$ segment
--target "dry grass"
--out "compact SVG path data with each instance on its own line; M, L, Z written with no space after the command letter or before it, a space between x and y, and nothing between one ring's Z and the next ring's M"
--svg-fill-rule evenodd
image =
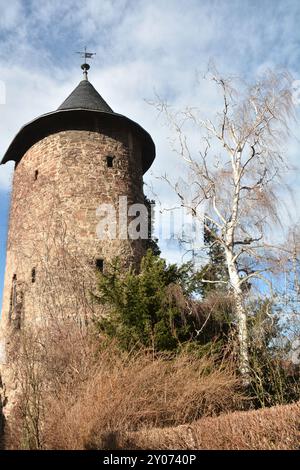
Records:
M121 353L112 344L103 349L99 348L99 340L91 339L91 335L71 321L66 325L47 325L47 335L43 326L40 331L23 333L19 341L19 350L14 359L16 376L18 380L19 400L10 419L10 425L6 440L7 448L74 449L114 447L115 436L134 431L156 427L174 426L185 423L191 423L203 416L212 416L241 407L243 399L239 389L239 383L232 370L223 366L217 366L213 356L198 357L184 354L172 359L166 356L154 357L147 351Z
M18 400L9 421L10 425L6 432L6 448L15 449L188 449L300 449L300 403L296 404L246 412L231 411L242 408L244 400L239 390L239 383L229 366L218 365L213 356L199 357L183 354L173 359L167 356L153 357L149 351L122 353L112 344L99 348L101 341L72 321L60 322L56 321L33 331L25 331L12 345L12 362L18 386Z
M236 412L213 418L204 418L190 425L180 426L173 428L145 430L139 432L115 436L114 448L141 449L180 449L221 450L300 450L300 402L291 405L280 406L254 411Z
M99 448L109 445L105 441L107 435L113 435L116 431L122 433L126 431L157 426L162 427L166 425L192 422L201 416L215 415L225 410L232 410L237 406L240 399L237 390L237 381L233 374L221 369L212 370L212 362L208 359L196 359L183 355L171 361L164 358L153 358L142 351L132 357L121 357L109 351L101 355L102 366L86 384L78 400L70 406L69 398L63 403L52 403L52 410L56 408L55 416L63 414L63 425L50 434L56 438L51 442L50 447L77 448Z

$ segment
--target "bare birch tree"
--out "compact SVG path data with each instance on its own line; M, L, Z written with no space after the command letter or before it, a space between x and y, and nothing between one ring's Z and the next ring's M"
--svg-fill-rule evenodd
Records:
M166 116L168 125L175 131L174 148L189 168L189 186L194 189L193 198L188 201L181 192L179 183L173 184L168 177L164 177L177 193L183 206L187 208L196 217L201 217L200 207L206 204L206 210L203 223L207 231L211 230L212 223L217 229L217 233L213 232L214 242L221 245L225 252L230 288L233 298L235 310L235 320L239 346L240 370L246 384L249 379L249 363L246 302L244 285L255 279L270 285L270 272L278 268L279 254L268 241L267 234L273 222L278 221L279 215L278 191L282 189L282 176L287 167L283 149L284 140L288 134L290 119L294 116L291 89L291 80L288 74L276 74L270 71L262 78L252 85L235 79L224 79L215 71L209 73L208 77L217 87L221 101L221 111L212 119L203 120L199 108L187 108L183 111L173 112L169 105L159 99L155 104L158 110ZM192 127L201 138L200 149L190 144L189 133Z

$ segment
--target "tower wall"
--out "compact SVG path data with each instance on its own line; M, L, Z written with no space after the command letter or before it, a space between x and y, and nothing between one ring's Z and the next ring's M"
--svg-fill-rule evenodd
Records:
M104 259L104 266L115 257L119 257L124 266L138 263L144 252L144 240L117 239L99 240L96 231L99 220L96 211L100 204L113 204L117 213L119 196L127 196L128 204L143 203L143 191L141 149L139 138L128 128L114 130L100 126L97 131L75 130L62 131L48 136L39 141L28 150L16 167L14 175L8 238L5 283L3 296L2 325L13 323L18 327L24 322L35 321L47 315L73 315L88 316L97 308L91 299L90 292L95 288L95 259ZM113 168L107 166L107 156L113 156Z

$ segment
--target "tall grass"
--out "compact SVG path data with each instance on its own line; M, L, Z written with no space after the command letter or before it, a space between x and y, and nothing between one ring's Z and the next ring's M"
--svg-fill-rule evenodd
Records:
M102 341L70 319L66 322L57 323L22 332L12 362L15 369L18 398L9 420L10 425L6 432L6 447L17 449L64 449L109 448L113 447L112 437L127 432L190 423L202 417L213 416L242 407L243 397L239 390L239 382L230 366L220 365L212 353L201 357L185 353L175 356L155 355L145 349L128 353L120 352L113 343L103 345Z

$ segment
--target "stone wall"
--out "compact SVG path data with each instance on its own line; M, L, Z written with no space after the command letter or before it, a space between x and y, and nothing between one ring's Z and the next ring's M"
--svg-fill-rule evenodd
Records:
M91 300L90 292L95 286L95 259L104 259L104 268L108 262L118 255L125 266L138 263L144 251L145 242L139 240L121 239L101 240L97 237L96 228L99 221L96 212L97 207L102 203L113 204L117 212L119 196L127 196L129 204L143 202L143 191L141 150L139 140L129 129L113 130L104 128L95 133L81 130L63 131L44 138L29 149L15 169L13 185L7 251L7 259L2 316L2 326L9 324L17 328L29 321L38 321L41 317L49 315L77 315L82 318L90 315L97 308ZM108 167L107 156L113 157L113 167Z

